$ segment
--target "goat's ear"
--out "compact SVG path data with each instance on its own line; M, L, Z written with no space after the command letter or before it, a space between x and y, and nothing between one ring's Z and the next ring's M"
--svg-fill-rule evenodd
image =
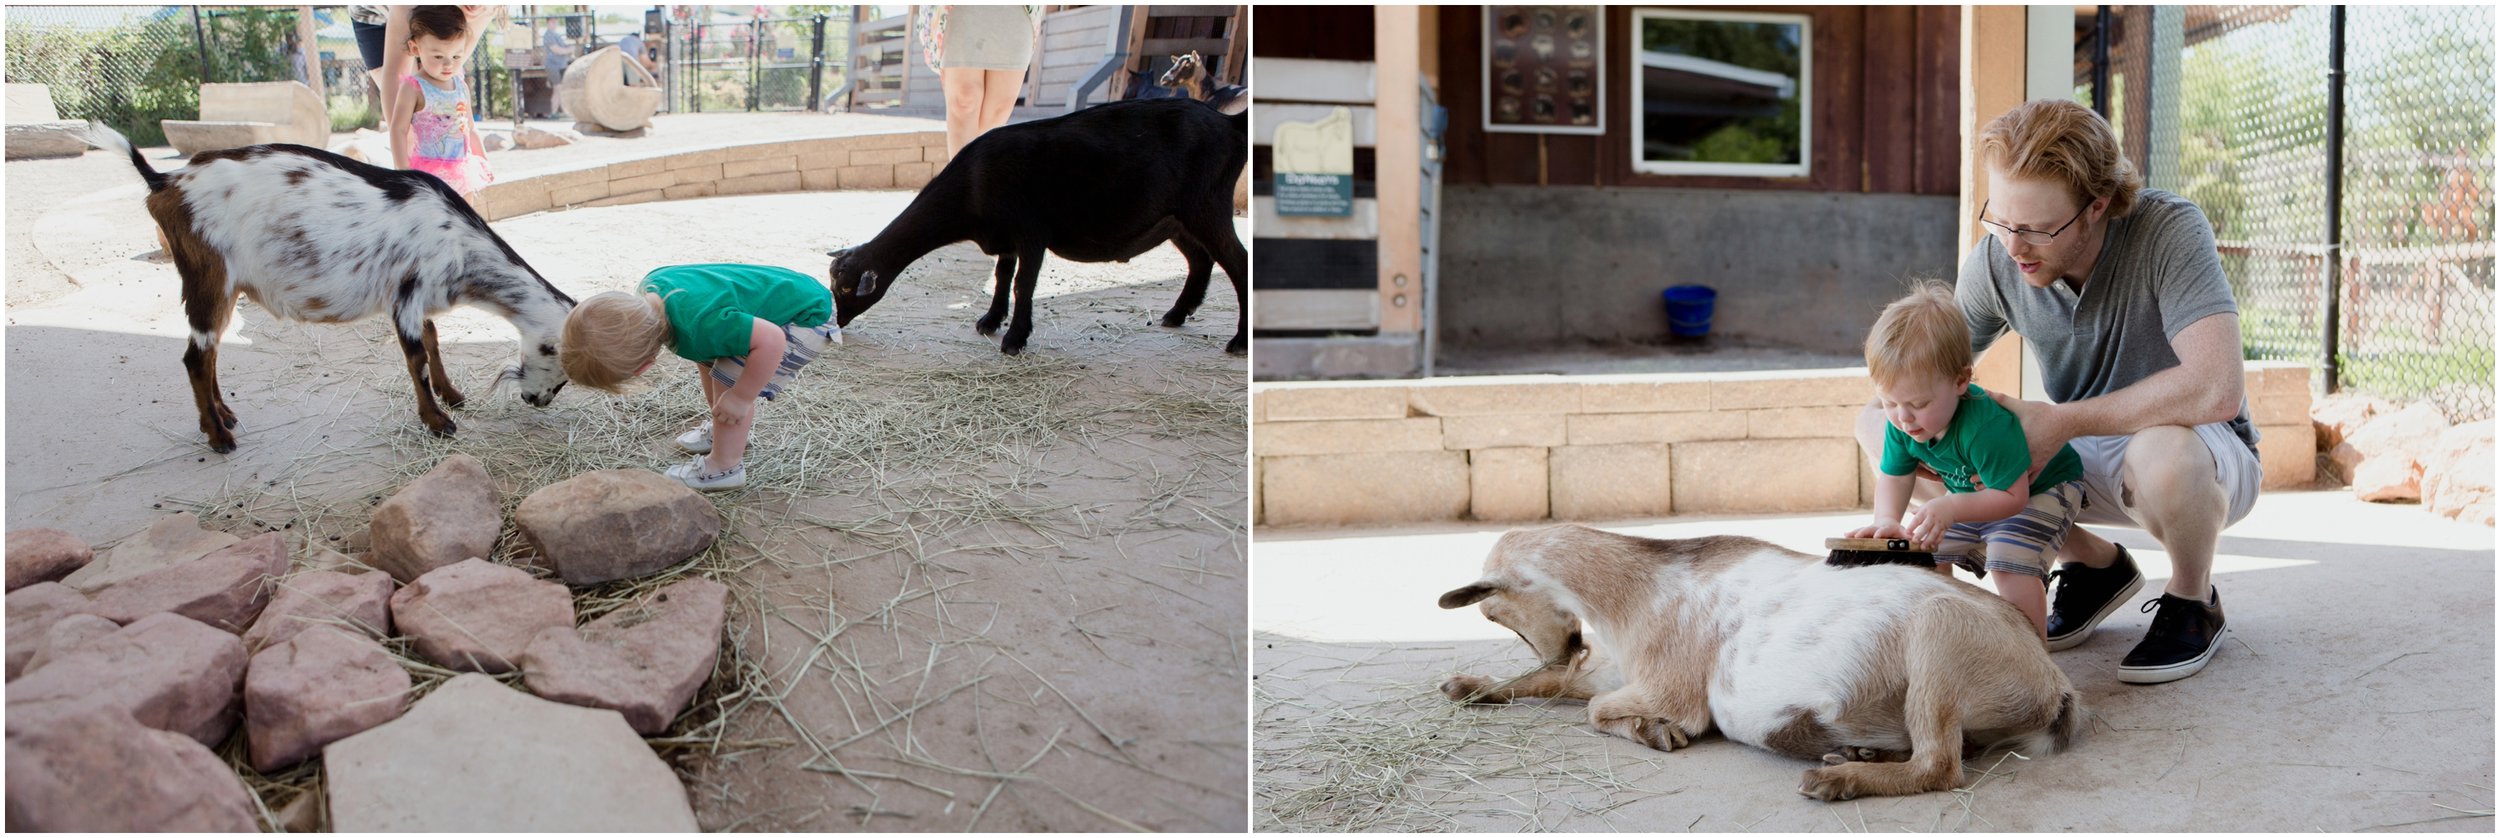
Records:
M881 279L877 271L871 270L861 272L854 290L854 294L863 295L876 293Z
M1497 592L1499 588L1484 582L1479 582L1444 593L1438 600L1439 607L1443 609L1455 609L1474 604Z

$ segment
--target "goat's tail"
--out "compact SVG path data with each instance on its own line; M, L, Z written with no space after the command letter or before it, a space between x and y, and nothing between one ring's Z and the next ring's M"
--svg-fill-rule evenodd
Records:
M2069 750L2082 733L2090 717L2079 702L2079 694L2070 688L2060 695L2057 712L2047 727L1997 742L1990 747L1990 751L2010 750L2021 754L2027 758L2059 753Z
M172 178L154 169L122 133L100 123L90 122L87 133L87 139L90 144L109 151L118 151L127 155L146 182L151 192L160 191L167 186Z
M2078 693L2069 688L2061 696L2059 711L2049 727L2050 747L2053 752L2063 752L2069 749L2080 737L2089 720L2089 713L2080 705Z

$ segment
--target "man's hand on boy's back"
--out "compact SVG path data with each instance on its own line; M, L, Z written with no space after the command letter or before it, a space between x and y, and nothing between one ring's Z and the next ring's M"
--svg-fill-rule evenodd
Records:
M2066 432L2056 413L2057 405L2046 402L2026 401L2001 392L1989 391L1989 395L1999 405L2013 414L2024 432L2031 457L2031 466L2026 476L2036 477L2040 470L2074 437Z

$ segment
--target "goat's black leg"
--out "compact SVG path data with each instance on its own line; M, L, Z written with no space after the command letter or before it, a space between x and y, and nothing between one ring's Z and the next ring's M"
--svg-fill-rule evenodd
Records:
M1247 301L1247 254L1233 226L1228 195L1203 210L1191 213L1183 219L1184 233L1194 238L1209 251L1228 276L1235 290L1239 311L1235 336L1227 343L1225 351L1229 354L1239 355L1247 353L1247 327L1249 316Z
M991 304L987 311L976 323L978 333L985 336L995 336L999 326L1007 315L1011 289L1017 265L1017 254L1012 250L998 255L994 279L994 286Z
M430 319L425 322L422 337L431 385L445 406L456 409L464 405L465 397L449 380L439 349L439 343L435 324Z
M1188 265L1188 274L1182 290L1174 305L1161 319L1161 325L1167 328L1181 327L1190 315L1202 304L1205 292L1211 278L1213 260L1207 250L1185 232L1172 238L1172 244L1181 251Z
M1020 354L1032 329L1032 300L1047 247L1038 243L1019 242L1017 246L1017 266L1013 287L1014 296L1012 318L1000 345L1003 353L1011 355Z
M428 373L428 343L426 339L427 323L421 316L408 312L398 312L395 320L400 343L414 387L416 405L420 419L433 434L449 437L457 431L457 425L437 402L431 388Z

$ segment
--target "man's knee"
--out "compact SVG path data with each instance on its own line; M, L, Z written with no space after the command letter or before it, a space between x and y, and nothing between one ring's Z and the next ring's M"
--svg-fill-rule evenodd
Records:
M2222 514L2224 497L2213 455L2194 429L2181 426L2156 426L2138 431L2129 443L2125 457L2124 491L2131 496L2123 502L2161 518L2170 514Z

